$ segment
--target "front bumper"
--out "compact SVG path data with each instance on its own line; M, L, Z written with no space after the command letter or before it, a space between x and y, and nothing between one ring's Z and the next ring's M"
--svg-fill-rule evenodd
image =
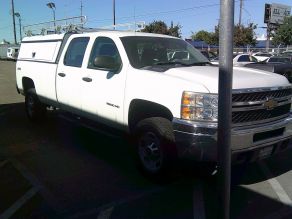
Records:
M289 142L292 135L292 115L284 119L268 123L245 127L233 127L231 133L231 144L232 162L234 163L249 162L262 158L271 156L290 147ZM174 118L173 121L173 128L177 147L178 157L183 159L199 161L216 162L217 160L217 123L213 123L193 122Z

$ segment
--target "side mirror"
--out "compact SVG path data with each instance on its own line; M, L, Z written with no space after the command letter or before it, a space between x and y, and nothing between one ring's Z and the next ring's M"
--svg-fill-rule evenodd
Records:
M94 60L94 64L93 62L94 67L95 67L111 71L115 71L119 70L120 66L120 63L117 63L115 59L113 57L109 56L97 56Z

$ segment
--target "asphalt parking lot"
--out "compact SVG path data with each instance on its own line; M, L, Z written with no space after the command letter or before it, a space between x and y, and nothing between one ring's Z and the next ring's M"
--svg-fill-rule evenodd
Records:
M27 119L24 110L24 98L15 91L15 62L0 61L0 219L9 218L96 218L100 219L111 218L182 218L186 219L191 218L203 219L208 218L217 218L216 214L218 205L216 197L216 177L204 177L197 173L196 168L176 173L171 181L162 183L153 182L142 175L136 167L133 157L133 151L125 136L109 136L82 126L67 120L54 112L50 112L47 120L42 124L32 124ZM285 219L292 218L292 149L271 159L248 165L234 167L232 171L231 210L231 218L266 218Z

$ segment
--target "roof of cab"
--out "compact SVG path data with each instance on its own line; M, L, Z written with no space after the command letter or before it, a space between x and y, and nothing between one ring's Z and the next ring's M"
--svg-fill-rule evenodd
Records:
M151 33L138 32L130 31L124 31L106 30L100 30L102 31L90 32L88 33L84 32L84 34L93 35L100 35L101 33L108 36L126 37L131 36L137 36L154 37L173 38L177 38L172 36L167 35Z

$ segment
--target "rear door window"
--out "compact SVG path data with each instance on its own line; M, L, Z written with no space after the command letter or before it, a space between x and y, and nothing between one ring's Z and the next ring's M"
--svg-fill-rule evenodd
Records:
M64 65L69 66L77 67L81 67L82 65L83 60L87 45L89 41L89 37L80 37L72 39L69 45L64 58Z

